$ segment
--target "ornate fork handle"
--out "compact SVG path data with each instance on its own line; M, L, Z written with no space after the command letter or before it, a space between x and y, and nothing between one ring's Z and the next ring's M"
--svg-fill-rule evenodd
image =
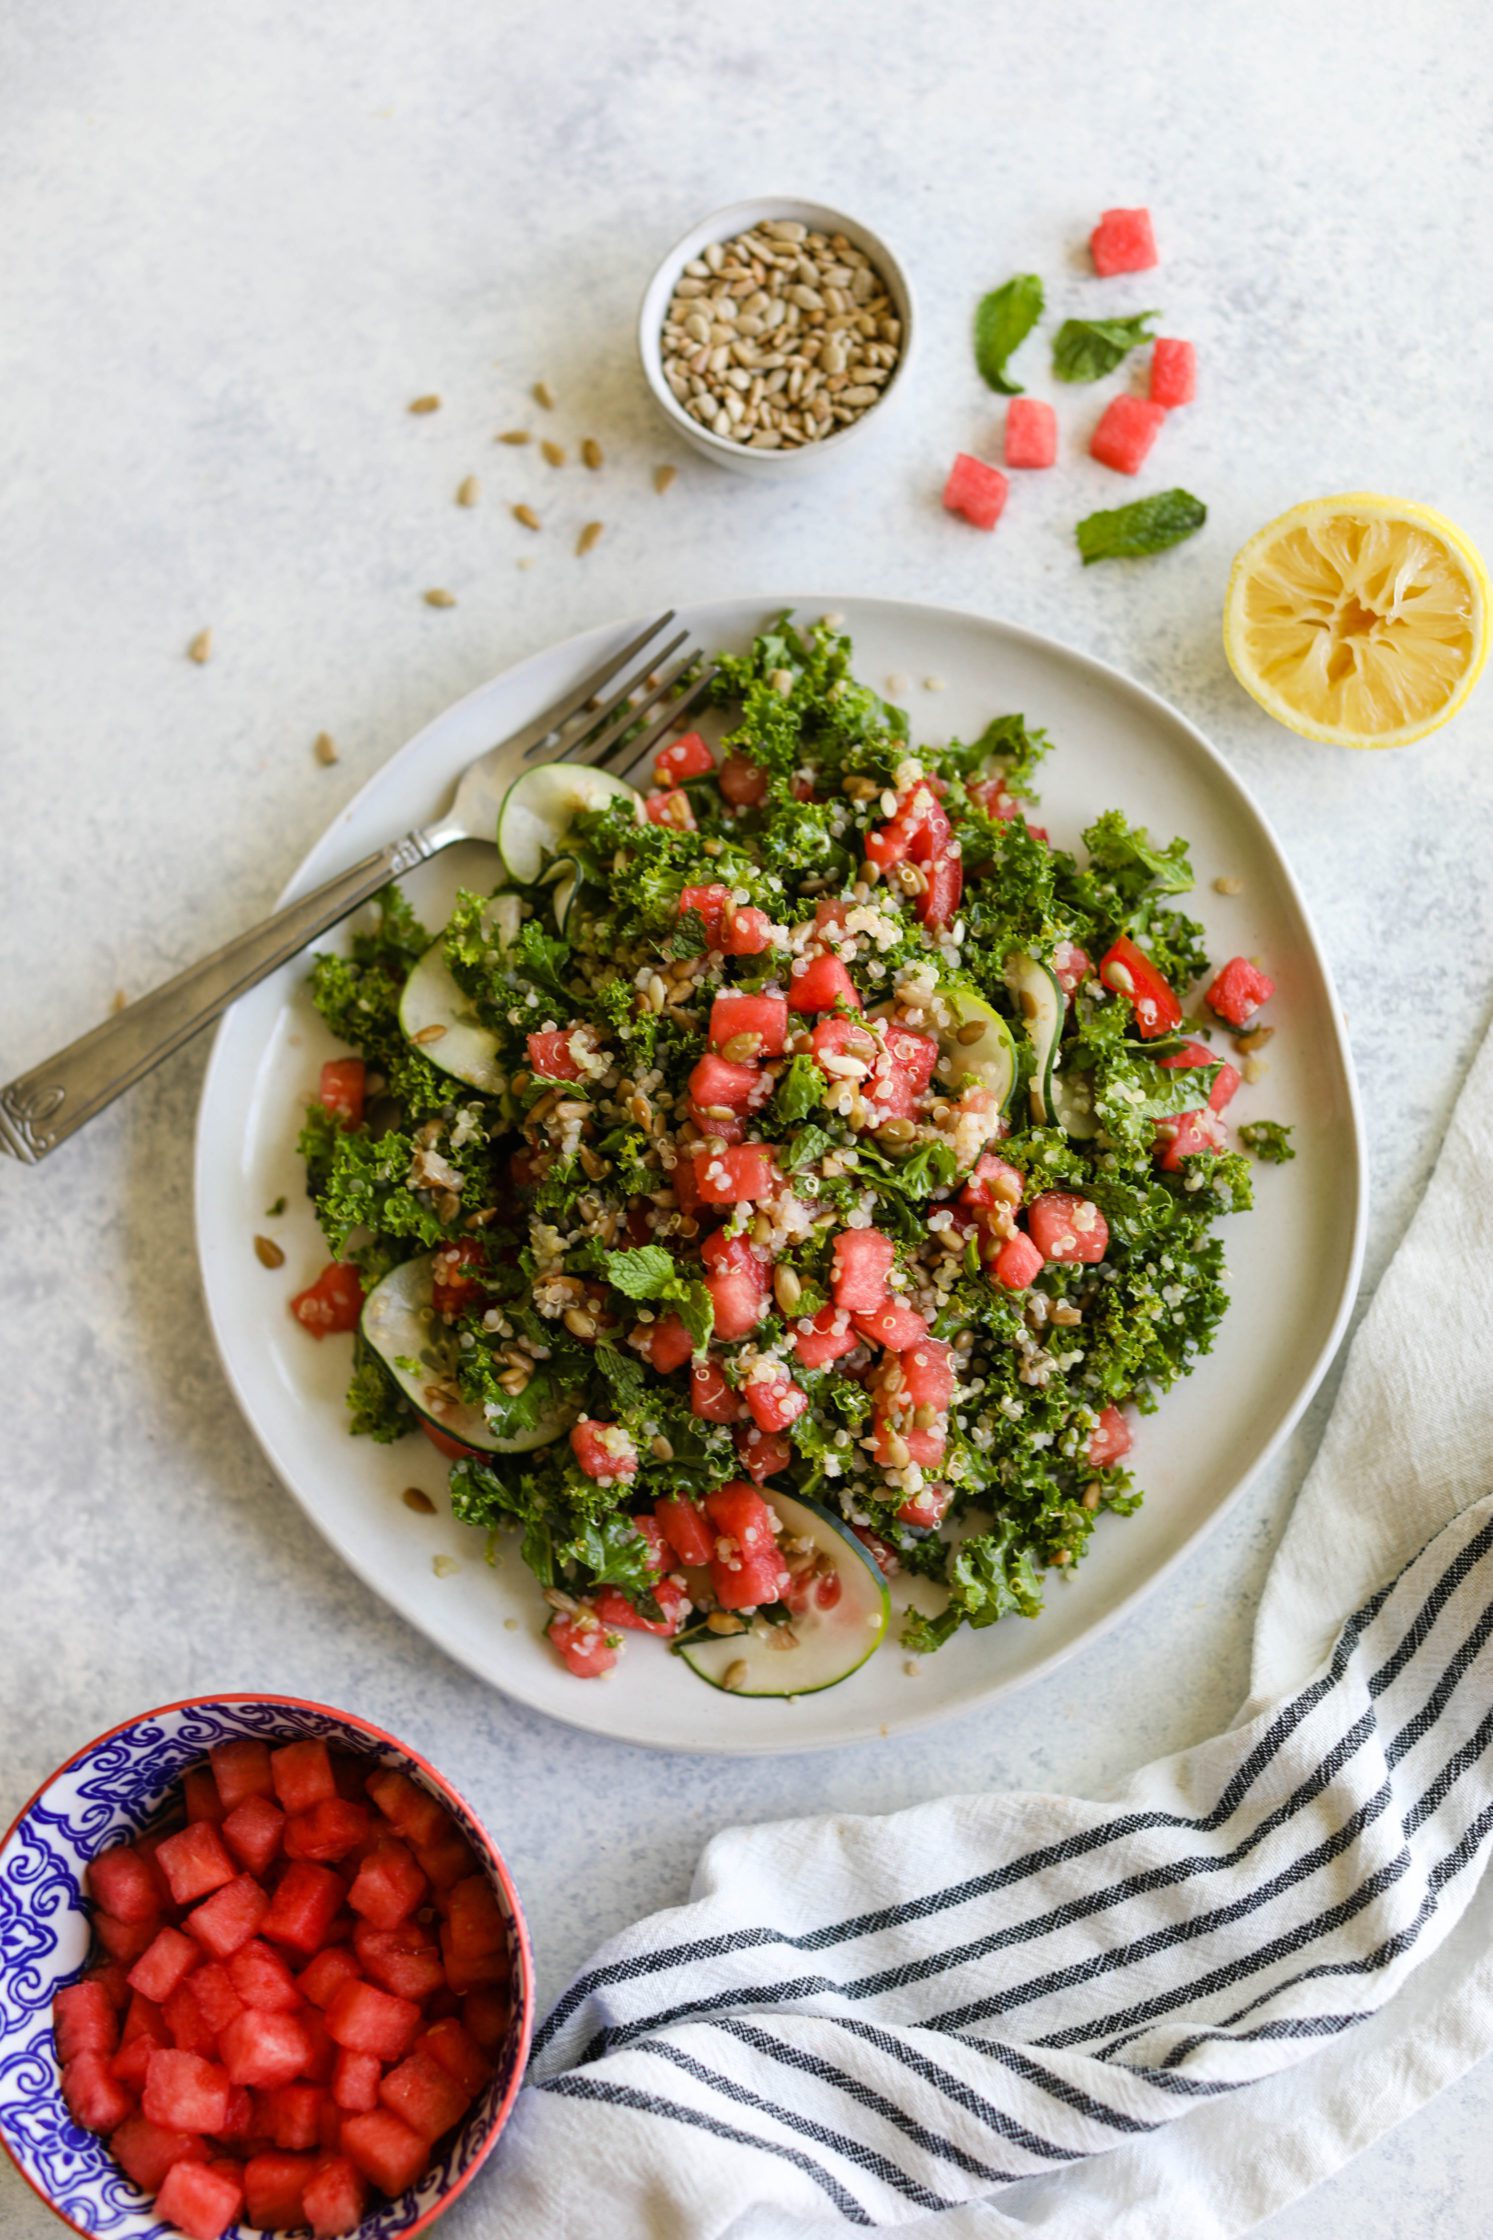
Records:
M0 1089L0 1149L27 1163L35 1163L217 1017L240 996L395 878L436 852L436 837L419 831L379 850L294 902Z

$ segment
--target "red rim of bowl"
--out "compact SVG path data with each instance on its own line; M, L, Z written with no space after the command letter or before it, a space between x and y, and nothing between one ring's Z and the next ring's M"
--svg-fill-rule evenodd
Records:
M524 2078L533 2031L533 1955L524 1914L508 1868L479 1815L464 1796L424 1755L397 1736L357 1714L308 1698L248 1690L195 1695L135 1713L80 1746L42 1781L22 1805L0 1839L2 1855L24 1820L46 1793L74 1764L114 1737L146 1721L199 1707L256 1703L309 1711L344 1723L398 1751L464 1812L483 1837L492 1871L506 1902L518 1938L519 2048L507 2089L488 2127L487 2136L468 2166L414 2222L404 2228L399 2240L412 2240L445 2211L484 2166L509 2118ZM82 2240L96 2240L90 2230L75 2223L25 2169L0 2128L0 2143L21 2179L52 2214Z

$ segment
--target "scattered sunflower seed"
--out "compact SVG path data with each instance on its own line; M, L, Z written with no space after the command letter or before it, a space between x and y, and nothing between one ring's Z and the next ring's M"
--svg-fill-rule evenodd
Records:
M750 1676L750 1668L744 1659L738 1659L728 1666L723 1676L722 1683L723 1689L729 1692L740 1691Z
M447 1031L445 1024L433 1023L417 1031L411 1038L415 1043L424 1046L443 1038Z
M660 465L653 470L653 485L657 494L665 494L677 478L678 469L672 465Z
M582 440L580 448L582 461L587 468L593 471L600 469L604 462L602 447L595 439L588 437Z
M320 731L313 740L313 752L317 761L325 767L334 764L339 760L338 749L334 739L327 731Z
M583 556L592 550L603 534L604 524L598 521L587 522L581 531L577 542L576 551L578 556Z
M442 1553L433 1556L431 1567L434 1574L438 1577L445 1577L457 1573L461 1568L459 1560L447 1554Z
M542 454L548 464L556 468L564 466L567 460L567 454L564 447L551 439L543 439L540 446Z
M499 434L496 440L501 443L512 446L520 446L529 443L532 439L530 432L524 429L510 429Z
M187 648L188 657L199 666L205 664L210 660L212 649L212 628L205 628L197 633L190 641Z
M1222 895L1231 896L1241 893L1244 887L1244 881L1236 875L1220 875L1213 880L1214 890Z
M436 608L450 608L457 604L456 596L447 589L437 587L426 590L423 594L424 603Z
M413 1511L423 1514L435 1514L436 1504L424 1490L416 1486L410 1485L403 1490L401 1498L405 1506Z
M554 409L555 400L547 383L541 380L533 384L531 393L536 403L546 410Z
M434 412L440 409L442 401L439 394L424 394L411 401L407 409L412 415L423 415Z
M117 1014L127 1008L129 998L123 989L116 989L110 1005L111 1012Z
M254 1239L254 1251L261 1265L268 1269L276 1269L282 1266L285 1260L284 1250L275 1240L263 1235L256 1235Z
M541 526L540 518L528 504L516 504L511 509L514 517L520 524L533 531L538 531Z
M456 503L460 506L469 508L475 506L480 494L480 484L476 476L469 474L459 484L456 493Z

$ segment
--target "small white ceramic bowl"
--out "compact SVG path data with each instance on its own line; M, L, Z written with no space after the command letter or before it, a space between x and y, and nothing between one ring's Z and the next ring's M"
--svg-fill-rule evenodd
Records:
M914 294L904 267L883 239L856 220L830 206L788 196L765 196L737 202L709 214L677 241L659 265L644 294L639 315L638 346L645 377L660 412L687 444L712 461L745 476L779 480L797 477L842 458L848 448L873 429L881 429L893 404L906 390L909 369L918 338ZM900 356L879 402L829 437L788 450L757 450L716 435L683 409L664 378L660 344L665 314L684 266L712 242L724 242L765 222L784 219L799 221L812 231L843 235L866 254L884 281L902 327Z

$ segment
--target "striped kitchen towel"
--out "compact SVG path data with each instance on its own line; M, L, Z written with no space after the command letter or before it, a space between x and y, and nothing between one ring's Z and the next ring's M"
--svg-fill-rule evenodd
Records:
M506 2240L600 2232L660 2240L756 2240L857 2226L936 2235L1034 2233L1144 2240L1240 2233L1355 2153L1493 2046L1493 1906L1481 1880L1493 1833L1493 1047L1474 1066L1429 1190L1354 1343L1332 1420L1271 1574L1258 1623L1253 1695L1233 1730L1140 1772L1105 1802L1036 1794L953 1798L882 1818L822 1818L726 1832L707 1847L689 1904L643 1921L599 1952L544 2022L483 2229Z

